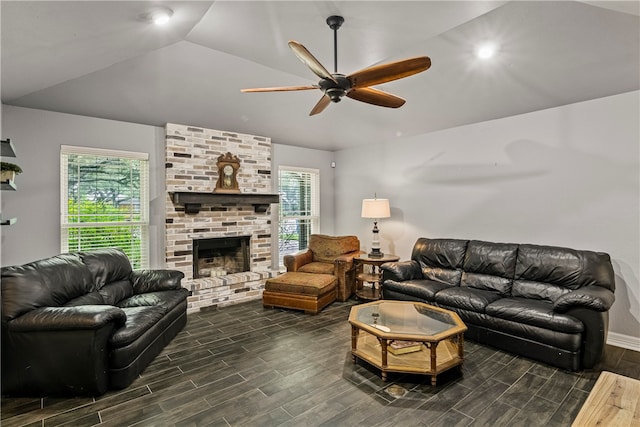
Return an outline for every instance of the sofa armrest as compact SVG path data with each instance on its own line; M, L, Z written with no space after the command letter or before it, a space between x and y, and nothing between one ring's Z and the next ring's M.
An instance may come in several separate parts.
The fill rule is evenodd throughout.
M565 313L570 309L576 307L582 307L601 312L608 311L611 307L615 299L614 293L608 289L598 286L587 286L562 295L553 303L553 310L558 313Z
M132 271L130 275L130 280L133 287L134 294L140 294L149 292L180 289L181 287L181 280L185 277L183 272L175 270L157 269L159 270L144 270Z
M109 386L109 341L115 330L125 323L127 315L120 309L109 305L94 306L57 307L43 307L24 314L2 325L2 394L51 396L60 395L70 396L103 394Z
M66 330L98 329L112 323L117 327L123 326L126 321L126 314L122 309L108 305L88 305L84 306L62 307L44 307L34 310L28 312L7 323L7 329L11 332L59 331Z
M416 280L423 278L422 272L418 263L412 259L408 261L390 262L382 264L380 268L382 271L382 283L388 279L397 281Z
M294 254L285 255L283 258L283 262L288 272L294 272L304 265L313 262L313 253L308 249L305 250L298 252Z

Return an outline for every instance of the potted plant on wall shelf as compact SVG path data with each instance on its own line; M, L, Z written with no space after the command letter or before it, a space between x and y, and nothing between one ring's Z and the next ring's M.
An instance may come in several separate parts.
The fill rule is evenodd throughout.
M16 174L22 173L21 167L12 163L4 162L0 162L0 181L13 181Z

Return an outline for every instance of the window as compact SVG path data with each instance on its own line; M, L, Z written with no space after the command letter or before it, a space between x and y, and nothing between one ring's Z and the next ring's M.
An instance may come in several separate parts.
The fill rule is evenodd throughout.
M134 269L148 268L148 258L149 199L148 154L68 146L62 145L61 151L61 252L81 251L109 247L118 247L128 255Z
M308 169L288 167L280 167L278 176L279 182L280 205L279 226L279 261L282 266L284 255L294 253L307 247L310 234L319 232L319 171L315 169Z

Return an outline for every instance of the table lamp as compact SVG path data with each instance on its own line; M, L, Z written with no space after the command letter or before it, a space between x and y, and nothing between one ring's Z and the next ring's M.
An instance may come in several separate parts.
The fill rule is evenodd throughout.
M372 245L371 253L367 254L372 258L382 258L384 254L380 251L379 230L377 226L377 220L381 218L386 218L390 217L390 207L388 199L379 199L376 198L372 199L363 199L362 206L361 217L374 219L374 223Z

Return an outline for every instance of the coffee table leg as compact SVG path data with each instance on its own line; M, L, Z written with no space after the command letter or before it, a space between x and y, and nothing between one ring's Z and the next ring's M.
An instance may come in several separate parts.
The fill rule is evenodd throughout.
M355 354L357 347L357 341L359 329L354 326L352 326L351 342L352 348L352 360L355 364L356 358Z
M435 374L437 365L437 347L439 343L440 342L432 342L430 346L430 354L431 372L433 373L431 376L431 382L432 386L435 386L437 381L437 375Z
M382 373L381 374L383 382L386 382L387 378L387 374L386 370L388 361L388 357L387 346L388 343L386 339L379 339L381 345L382 353L382 370L381 368Z

